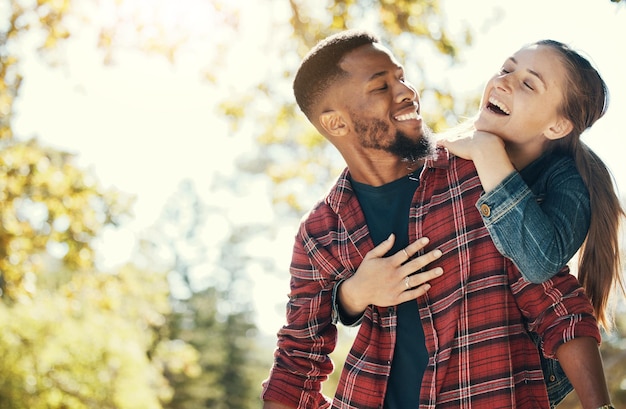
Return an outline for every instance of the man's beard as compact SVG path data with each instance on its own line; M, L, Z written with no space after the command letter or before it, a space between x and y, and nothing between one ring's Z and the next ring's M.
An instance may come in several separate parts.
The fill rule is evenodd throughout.
M389 144L382 144L379 136L388 134L390 125L382 120L374 119L363 120L357 115L352 114L355 130L359 136L362 146L366 148L377 149L391 153L408 162L415 162L430 156L434 153L434 144L432 141L432 131L427 126L423 126L423 133L421 137L416 140L409 137L402 131L397 131L394 139Z

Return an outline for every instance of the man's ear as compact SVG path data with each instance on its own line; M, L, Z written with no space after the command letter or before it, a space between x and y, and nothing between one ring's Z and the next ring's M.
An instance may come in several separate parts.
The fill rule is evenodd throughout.
M321 126L329 136L334 137L340 137L345 135L348 131L348 127L341 112L334 110L322 112L319 117L319 122Z
M554 140L562 138L568 135L572 131L573 127L571 121L565 118L560 117L554 125L547 130L546 135L548 139Z

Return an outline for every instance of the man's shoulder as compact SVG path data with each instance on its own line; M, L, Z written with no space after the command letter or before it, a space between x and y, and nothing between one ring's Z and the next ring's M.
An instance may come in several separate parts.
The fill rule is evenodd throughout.
M426 168L442 172L452 172L461 176L467 175L472 176L477 172L473 161L461 158L451 153L446 148L439 148L435 151L434 155L427 159L425 165Z
M301 218L300 229L306 231L308 235L314 235L325 234L337 228L340 217L339 210L341 206L337 199L334 199L330 193L314 204Z
M464 159L451 154L444 158L442 157L437 160L436 164L431 164L422 181L425 185L431 185L433 190L433 195L440 195L456 197L460 197L464 199L469 199L471 192L476 191L477 195L482 193L482 186L473 161Z

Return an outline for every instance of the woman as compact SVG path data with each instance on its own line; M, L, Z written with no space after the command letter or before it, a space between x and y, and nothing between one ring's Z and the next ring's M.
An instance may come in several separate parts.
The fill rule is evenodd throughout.
M543 40L524 47L505 61L501 69L485 86L479 113L471 122L461 125L461 137L443 139L440 144L454 154L474 161L485 192L477 206L498 250L513 261L527 280L538 283L548 280L560 271L579 249L578 277L593 305L599 323L605 328L611 328L611 318L607 311L608 298L613 287L618 285L623 289L621 277L618 228L624 213L614 189L611 175L605 164L581 139L582 133L605 114L608 103L608 90L601 76L584 57L563 43L551 40ZM566 395L555 397L550 394L553 404Z

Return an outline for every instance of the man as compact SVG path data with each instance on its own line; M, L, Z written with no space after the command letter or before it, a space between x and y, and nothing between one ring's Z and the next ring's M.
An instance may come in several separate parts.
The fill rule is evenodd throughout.
M545 354L558 357L577 391L585 407L596 408L609 402L597 346L600 338L592 308L573 276L564 273L544 285L533 285L523 281L518 271L495 248L474 205L482 190L472 163L433 150L421 118L418 93L405 79L403 68L379 40L367 33L349 30L322 41L304 59L294 81L294 92L299 106L316 128L339 150L348 166L328 195L314 207L301 224L295 242L291 267L291 291L287 308L287 324L279 331L275 362L262 394L265 409L329 407L331 403L320 393L320 385L334 369L328 355L336 347L336 320L361 326L347 358L332 405L339 408L418 408L501 407L534 408L549 407L539 354L527 331L531 328L542 336ZM424 268L436 259L436 268ZM581 357L594 357L584 363Z

